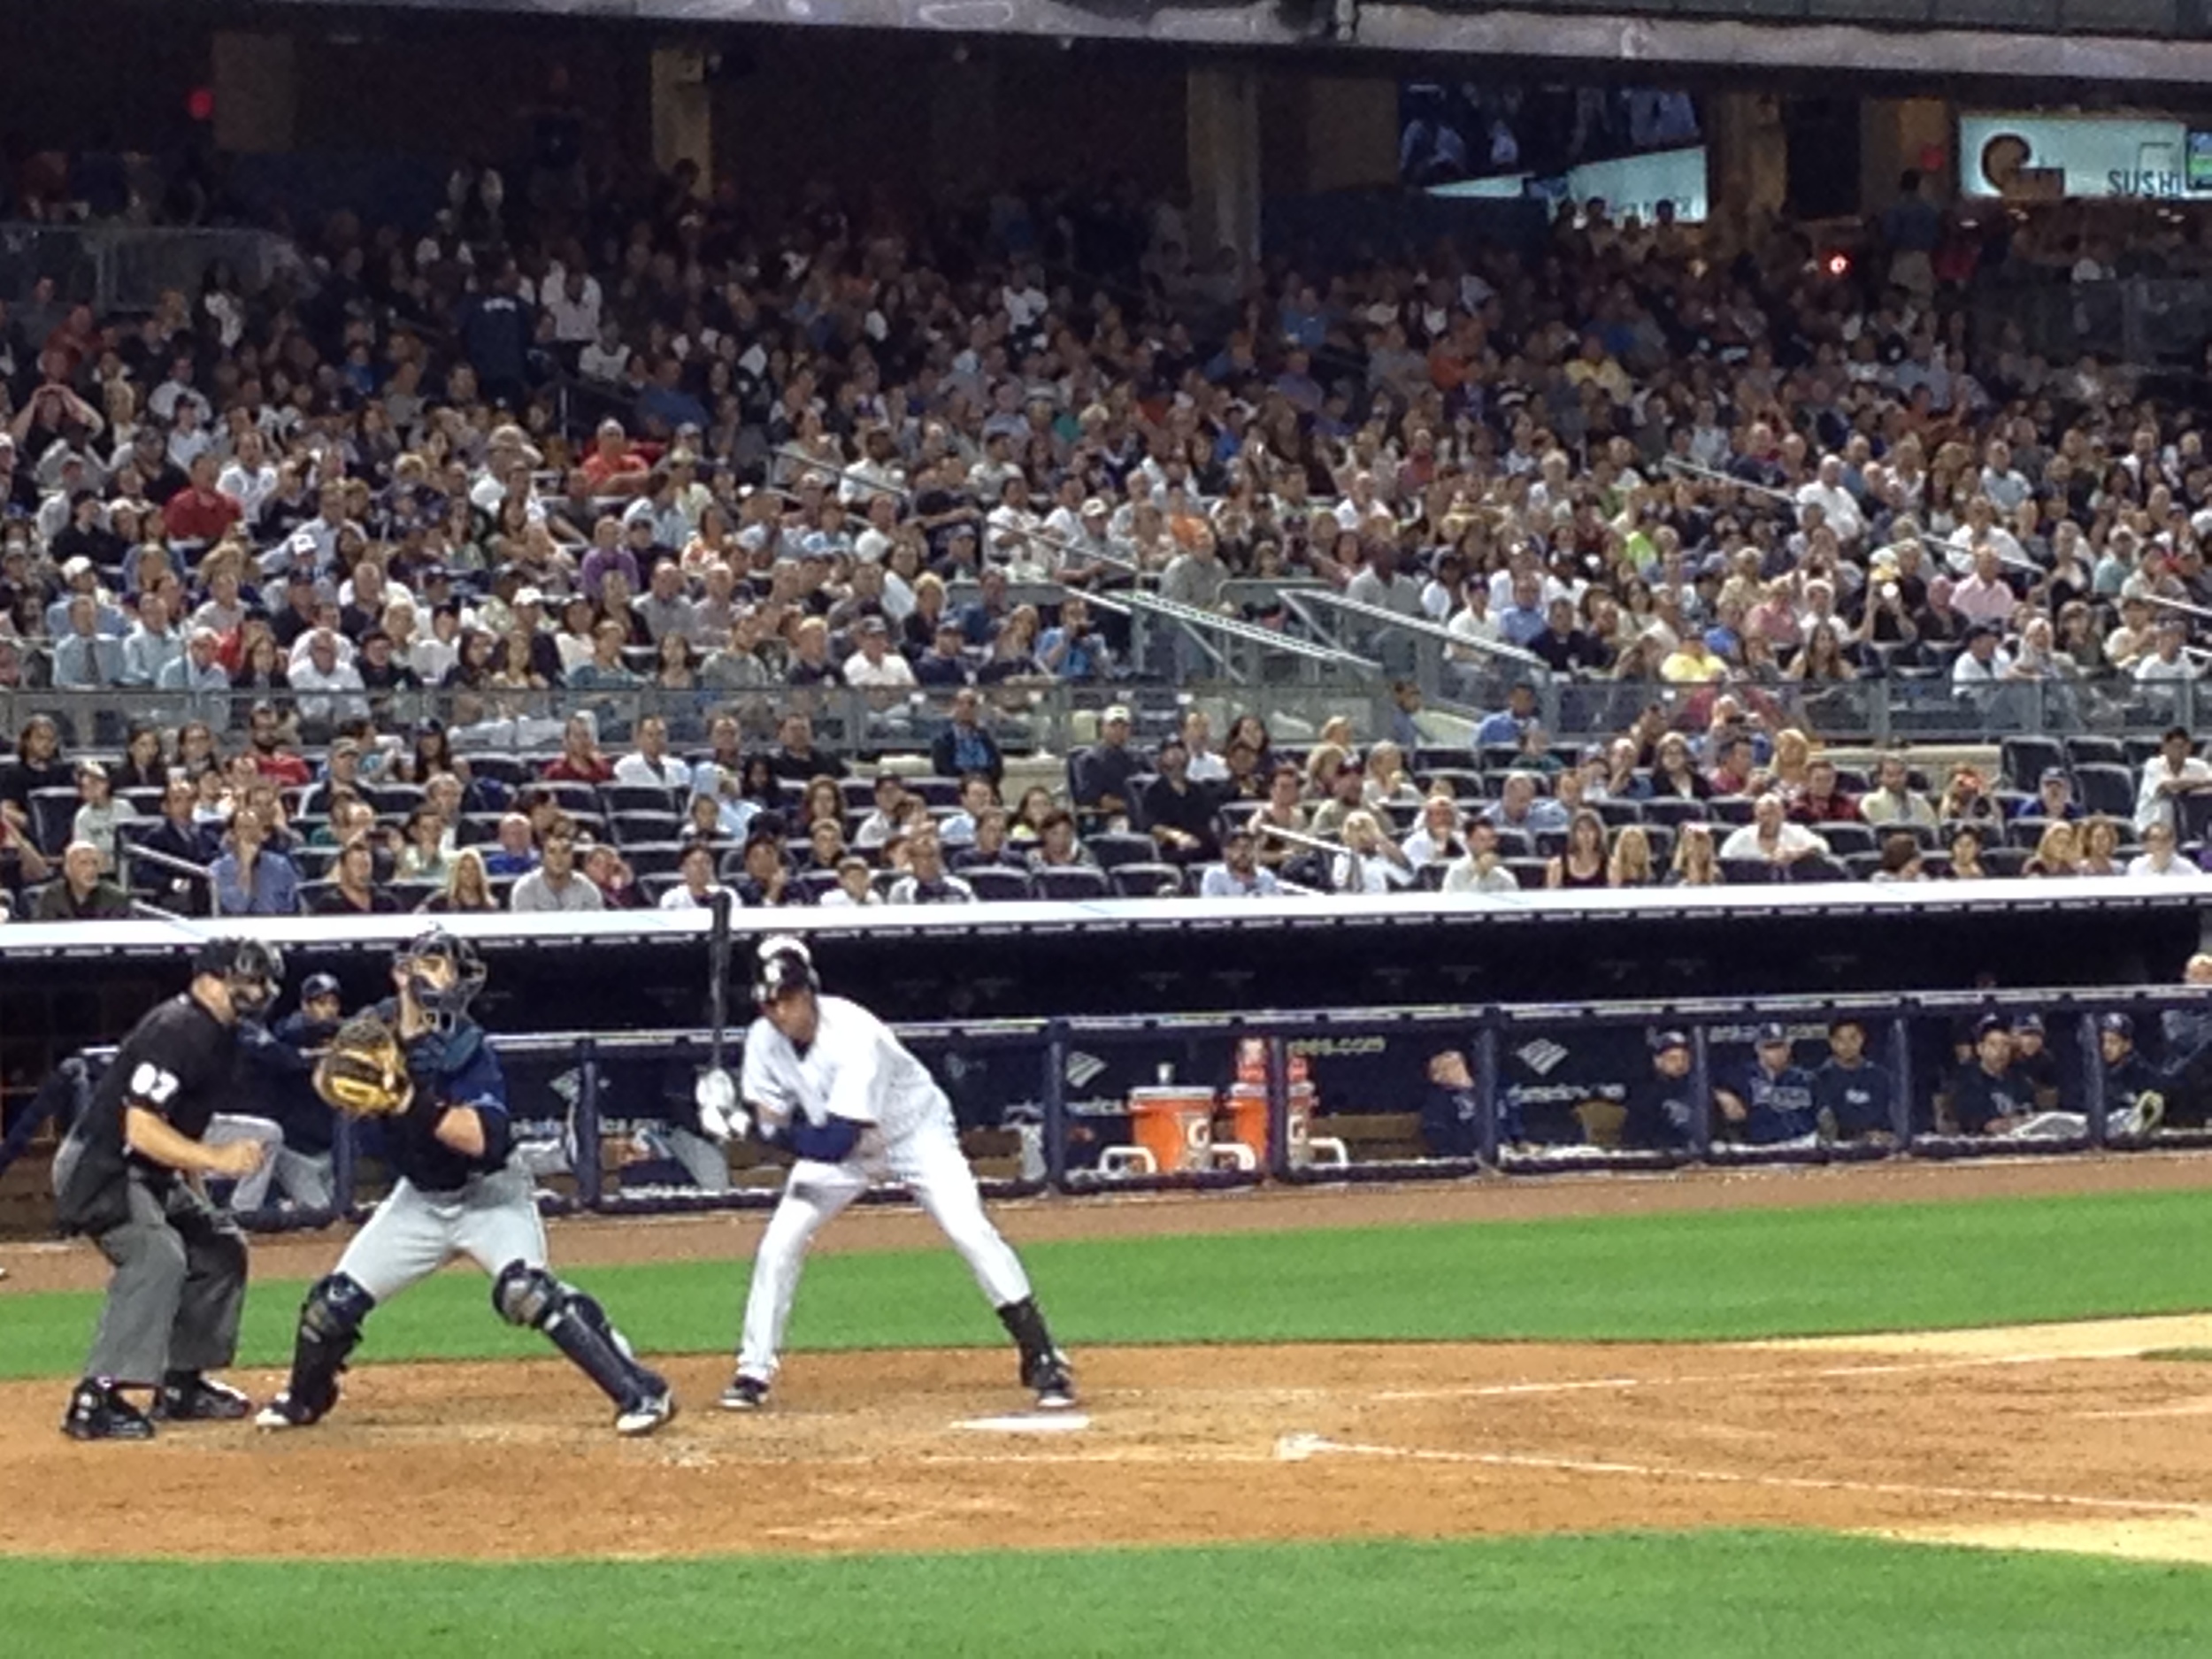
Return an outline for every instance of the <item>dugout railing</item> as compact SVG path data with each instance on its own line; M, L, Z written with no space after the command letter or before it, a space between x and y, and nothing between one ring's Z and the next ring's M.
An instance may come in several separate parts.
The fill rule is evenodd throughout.
M987 1192L999 1198L1248 1187L1266 1182L1325 1184L1919 1158L1947 1159L2211 1147L2212 992L2163 988L1585 1002L919 1023L896 1028L949 1088ZM541 1178L541 1203L549 1213L644 1214L762 1208L774 1202L780 1173L773 1160L749 1146L723 1157L727 1186L687 1179L664 1142L685 1134L689 1081L708 1059L706 1034L695 1031L503 1034L491 1039L517 1087L518 1141ZM1892 1079L1887 1124L1811 1142L1758 1147L1733 1139L1712 1103L1758 1028L1782 1025L1801 1061L1842 1020L1864 1028L1868 1054ZM2052 1093L2039 1133L1986 1138L1945 1118L1945 1091L1974 1025L1991 1017L2010 1025L2032 1018L2042 1024ZM1690 1039L1692 1118L1681 1146L1639 1149L1620 1146L1595 1126L1647 1072L1650 1034L1677 1029ZM2126 1016L2170 1115L2152 1134L2132 1135L2109 1120L2100 1029L2111 1014ZM380 1188L373 1129L342 1124L334 1149L335 1212L272 1210L248 1220L271 1231L311 1228L360 1213ZM1465 1144L1440 1151L1414 1143L1427 1066L1444 1051L1464 1056L1473 1106ZM1179 1110L1193 1135L1189 1157L1173 1161L1135 1131L1137 1107ZM1584 1133L1517 1145L1507 1132L1572 1095ZM1557 1068L1593 1046L1610 1060L1555 1078ZM2180 1015L2187 1043L2163 1041L2167 1013ZM869 1200L896 1202L903 1194L887 1187Z

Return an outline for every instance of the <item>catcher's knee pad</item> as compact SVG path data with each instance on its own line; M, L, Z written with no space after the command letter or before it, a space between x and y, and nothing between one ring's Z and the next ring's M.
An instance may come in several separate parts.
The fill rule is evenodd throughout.
M542 1328L560 1310L570 1290L546 1269L518 1261L508 1263L495 1277L492 1287L493 1306L504 1320L518 1326Z
M365 1288L348 1275L334 1272L312 1286L303 1308L302 1325L324 1340L350 1343L357 1340L360 1329L376 1303Z
M589 1294L564 1283L545 1269L517 1262L509 1263L495 1279L492 1294L495 1309L511 1324L538 1328L613 1401L626 1405L651 1390L649 1375L634 1359L629 1344L611 1325L601 1306Z

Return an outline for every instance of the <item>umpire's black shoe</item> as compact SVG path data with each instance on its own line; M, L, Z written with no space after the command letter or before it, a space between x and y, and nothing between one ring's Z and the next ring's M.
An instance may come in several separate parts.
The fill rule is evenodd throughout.
M251 1400L242 1392L210 1379L199 1372L172 1372L154 1395L153 1417L165 1421L235 1421L246 1417L253 1409Z
M113 1440L136 1441L150 1440L156 1433L154 1423L108 1385L96 1379L85 1379L73 1393L61 1428L71 1439L86 1441Z

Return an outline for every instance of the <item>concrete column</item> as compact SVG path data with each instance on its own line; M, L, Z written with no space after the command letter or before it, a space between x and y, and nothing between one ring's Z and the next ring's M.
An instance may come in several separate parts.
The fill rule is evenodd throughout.
M1934 203L1947 202L1955 193L1954 110L1947 101L1939 98L1870 99L1862 106L1860 211L1877 216L1894 201L1899 176L1907 168L1920 170L1925 180L1923 192Z
M1399 129L1399 82L1389 77L1315 77L1306 82L1305 188L1312 192L1394 187L1398 181Z
M1233 248L1248 263L1258 257L1262 193L1259 79L1252 69L1194 69L1187 72L1187 142L1191 203L1189 252L1194 263L1205 266L1222 247Z
M212 37L211 63L214 101L213 134L218 149L234 154L287 153L296 146L298 112L298 86L294 37L288 33L263 34L219 29Z
M931 64L927 72L929 110L928 177L940 198L958 198L987 193L1001 171L997 60L990 54L978 54ZM1006 160L1015 176L1020 176L1022 164L1018 157Z
M1727 92L1710 95L1705 102L1708 137L1709 233L1717 250L1748 246L1761 227L1779 211L1788 193L1788 141L1778 101L1770 95Z
M703 194L711 189L713 165L711 103L703 52L691 47L657 47L650 55L650 104L653 153L656 166L664 173L684 159L692 161L700 170L699 188Z

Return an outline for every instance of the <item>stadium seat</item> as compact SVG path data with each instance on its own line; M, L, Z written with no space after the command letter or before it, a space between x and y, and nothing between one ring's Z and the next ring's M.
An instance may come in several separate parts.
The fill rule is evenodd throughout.
M2057 740L2041 735L2016 735L2006 737L2001 744L2001 768L2005 781L2014 789L2032 794L2037 792L2043 772L2053 767L2062 769L2066 766L2066 751Z
M664 810L657 811L624 811L615 813L609 821L612 838L617 845L626 847L633 843L673 841L680 839L685 821L675 812Z
M1034 872L1032 880L1038 897L1047 900L1061 902L1079 902L1105 899L1112 895L1112 888L1109 879L1103 872L1085 865L1041 870Z
M677 792L654 785L607 784L599 787L597 793L601 808L613 817L634 811L663 812L681 810Z
M1130 898L1178 896L1183 892L1182 872L1173 866L1160 863L1131 863L1118 865L1110 872L1113 886L1118 896Z
M2105 765L2125 766L2128 762L2127 751L2122 741L2116 738L2095 735L2076 734L2067 736L2062 741L2069 765L2078 769L2085 765Z
M2132 819L2136 793L2134 779L2124 765L2116 763L2083 764L2074 768L2075 783L2085 810L2093 814L2107 814L2124 819Z
M960 879L967 882L980 902L1019 902L1033 897L1030 879L1024 872L1002 866L980 866L957 872Z
M1127 832L1101 832L1086 838L1084 843L1102 869L1110 872L1119 865L1152 860L1156 856L1157 848L1150 836Z
M1872 826L1855 822L1817 824L1811 828L1826 841L1832 854L1842 860L1862 854L1877 853L1878 847L1878 833Z

